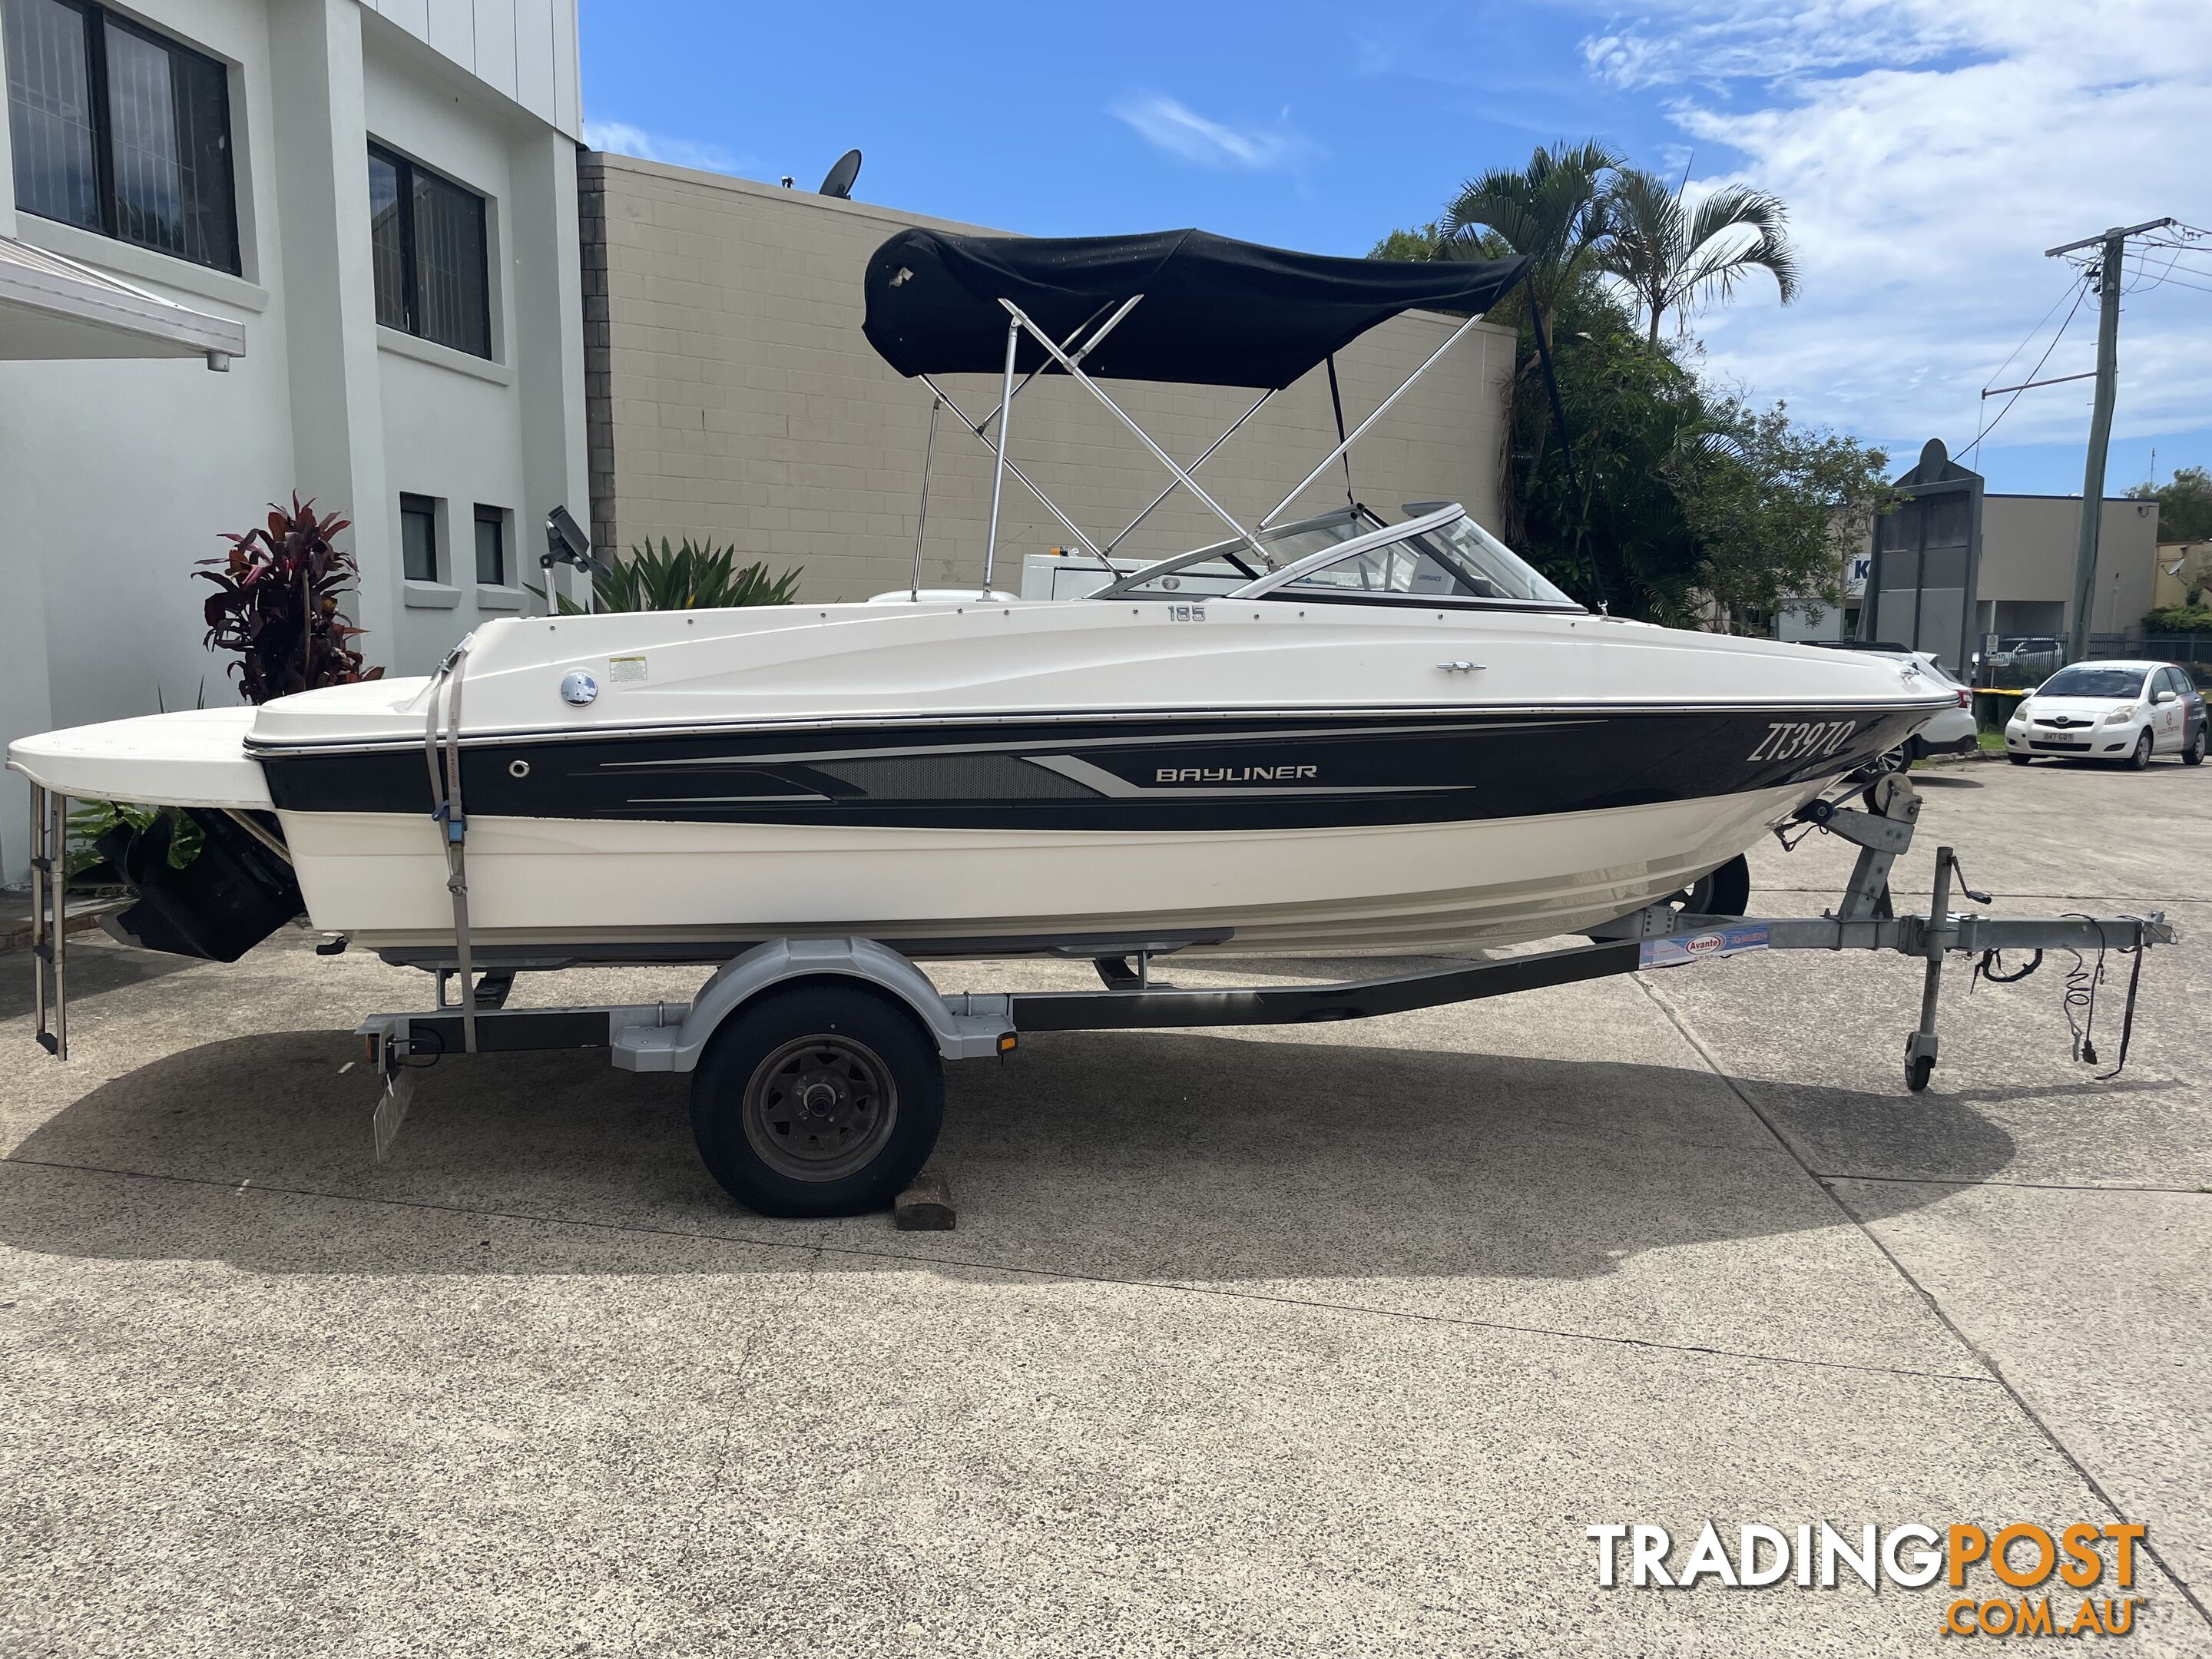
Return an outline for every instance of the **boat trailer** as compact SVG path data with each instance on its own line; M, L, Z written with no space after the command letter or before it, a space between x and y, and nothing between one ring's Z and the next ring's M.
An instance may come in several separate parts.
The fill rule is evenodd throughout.
M1370 1018L1770 950L1879 951L1924 961L1919 1019L1903 1044L1904 1083L1911 1092L1925 1090L1939 1057L1936 1017L1942 973L1953 955L1978 959L1975 972L2004 982L2025 977L2046 951L2097 953L2132 955L2118 1061L2124 1063L2142 954L2178 937L2164 916L2001 916L1952 908L1954 894L1986 905L1990 896L1966 886L1952 848L1938 848L1928 912L1895 915L1889 879L1895 860L1911 847L1922 800L1905 774L1876 778L1859 809L1817 798L1778 833L1788 847L1814 832L1838 836L1860 849L1839 903L1819 917L1756 917L1689 913L1662 902L1592 930L1583 945L1404 974L1316 985L1195 989L1153 981L1152 959L1188 945L1188 939L1070 941L1056 953L1094 960L1103 983L1097 991L942 994L912 959L876 939L781 937L757 944L720 966L691 1001L507 1009L516 968L491 967L471 977L436 967L436 1006L427 1012L374 1013L357 1029L383 1086L372 1122L376 1158L387 1158L424 1068L457 1053L606 1049L615 1066L637 1072L693 1073L693 1121L710 1170L742 1200L770 1213L825 1214L886 1205L927 1158L941 1115L942 1062L1012 1053L1024 1033L1308 1024ZM730 1120L748 1117L759 1153L763 1109L782 1127L876 1110L887 1097L921 1121L890 1169L855 1169L872 1201L839 1199L809 1204L737 1179L714 1141L735 1136ZM63 804L34 789L33 925L39 1041L65 1058ZM792 1034L762 1016L797 996L819 1029L888 1031L875 1042ZM2002 971L2002 951L2039 952L2021 972Z

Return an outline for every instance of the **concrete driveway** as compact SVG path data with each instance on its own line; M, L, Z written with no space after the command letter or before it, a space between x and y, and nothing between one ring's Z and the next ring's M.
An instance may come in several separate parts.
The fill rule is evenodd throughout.
M1899 1051L1917 1005L1912 963L1809 954L1749 958L1364 1023L1288 1030L1036 1036L1011 1061L954 1067L940 1163L962 1206L955 1234L896 1234L884 1218L777 1224L736 1210L691 1152L684 1083L564 1055L451 1060L428 1076L390 1164L370 1161L372 1085L349 1031L366 1011L421 1006L422 978L285 938L228 969L79 946L72 1060L50 1063L29 1042L27 958L0 957L0 1648L18 1654L1915 1654L1941 1651L1945 1590L1599 1589L1586 1525L1656 1521L1686 1546L1702 1523L1897 1522L2142 1521L2136 1654L2212 1653L2212 769L2123 773L1972 764L1936 774L1901 890L1923 893L1938 841L2014 913L2167 908L2185 940L2149 961L2127 1072L2112 1082L2125 963L2100 993L2094 1068L2069 1058L2062 960L2019 986L1948 987L1942 1063L1925 1096L1903 1092ZM1851 850L1824 837L1754 854L1758 908L1820 908ZM519 1001L689 995L685 976L598 971L523 983ZM1082 969L984 964L941 973L949 989L1082 981ZM1185 984L1282 970L1227 963Z

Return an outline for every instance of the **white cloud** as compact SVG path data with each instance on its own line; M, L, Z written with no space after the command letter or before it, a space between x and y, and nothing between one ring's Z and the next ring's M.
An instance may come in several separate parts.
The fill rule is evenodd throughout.
M2201 164L2203 110L2212 106L2212 35L2198 0L1670 0L1583 43L1591 71L1617 86L1670 88L1674 119L1708 155L1717 143L1746 158L1735 178L1776 192L1790 206L1804 292L1785 310L1757 289L1701 320L1715 365L1761 396L1786 395L1797 413L1905 446L1936 432L1960 448L1975 432L1981 387L2073 277L2043 250L2107 227L2166 215L2212 225L2212 176ZM2124 302L2118 430L2124 435L2199 428L2212 420L2212 294L2142 286ZM2087 383L2027 393L1990 442L2079 440L2086 428ZM2094 299L2043 372L2064 374L2090 366ZM2212 257L2183 262L2205 269L2195 280L2212 289Z
M1771 79L1884 64L1894 66L1919 64L1968 44L1954 13L1932 9L1923 17L1897 0L1832 0L1784 8L1760 0L1725 0L1620 24L1581 42L1585 63L1601 79L1625 89L1724 82L1747 77Z
M708 143L653 133L627 123L586 121L582 130L585 144L593 149L628 155L681 167L734 174L749 169L745 161L720 146Z
M1319 151L1316 146L1289 127L1287 109L1274 128L1236 128L1201 116L1175 100L1158 94L1129 98L1112 106L1111 112L1155 148L1182 161L1218 170L1265 171L1290 169Z

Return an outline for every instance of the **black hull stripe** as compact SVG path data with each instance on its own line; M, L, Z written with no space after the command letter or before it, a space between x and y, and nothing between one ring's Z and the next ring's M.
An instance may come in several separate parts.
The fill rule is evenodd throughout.
M824 729L751 733L740 744L726 732L654 732L478 741L463 749L464 799L471 814L520 818L986 830L1212 831L1449 823L1617 809L1802 784L1838 775L1900 742L1927 711L1831 708L1583 714L1572 720L1483 712L1413 722L1396 712L1282 729L1237 714L1195 730L1188 720L1042 722L1024 732L1000 722ZM276 806L290 812L428 813L432 802L420 747L350 753L265 753L262 759Z

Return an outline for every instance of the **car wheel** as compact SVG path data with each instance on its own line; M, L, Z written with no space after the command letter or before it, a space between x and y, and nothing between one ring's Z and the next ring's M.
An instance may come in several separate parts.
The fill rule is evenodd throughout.
M815 982L770 992L733 1014L711 1040L692 1080L692 1121L699 1150L712 1176L735 1199L762 1214L781 1217L841 1216L886 1207L925 1163L937 1139L943 1113L943 1072L937 1049L910 1012L870 988Z
M2141 733L2134 748L2128 758L2124 763L2128 769L2139 771L2147 769L2150 762L2153 746L2152 734L2147 729Z
M2019 753L2008 753L2007 757L2013 765L2024 767L2031 764L2033 757L2028 755Z
M2193 767L2202 765L2206 758L2208 745L2208 732L2212 732L2212 721L2204 726L2200 726L2189 746L2183 751L2182 759L2185 765Z

